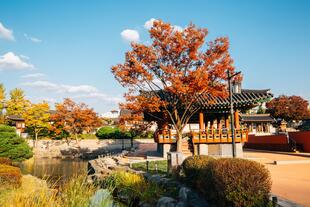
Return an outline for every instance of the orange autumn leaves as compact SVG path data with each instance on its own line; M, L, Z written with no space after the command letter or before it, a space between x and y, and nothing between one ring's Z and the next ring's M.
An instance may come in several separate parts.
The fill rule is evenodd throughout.
M112 71L118 81L125 87L129 88L129 92L125 95L128 104L135 102L135 108L151 109L151 111L158 109L164 104L168 104L155 97L156 100L143 99L139 94L140 90L152 91L161 90L165 90L180 97L186 97L187 102L194 94L201 93L208 93L213 95L226 96L226 86L227 70L234 71L233 61L229 53L229 42L227 38L218 38L205 45L206 38L208 33L207 29L203 28L197 28L195 25L191 24L182 31L176 31L169 23L165 23L161 21L155 21L153 26L149 31L152 43L151 45L135 43L131 44L132 50L127 52L125 56L125 62L112 67Z
M83 132L89 132L95 128L100 126L101 122L95 111L87 106L86 104L82 103L78 104L68 98L63 101L65 102L56 105L56 113L51 115L52 124L51 125L51 130L55 132L56 134L60 134L64 132L75 135L80 134Z

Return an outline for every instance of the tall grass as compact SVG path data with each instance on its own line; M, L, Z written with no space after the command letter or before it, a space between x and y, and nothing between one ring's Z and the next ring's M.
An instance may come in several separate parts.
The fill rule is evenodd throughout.
M109 191L114 193L117 197L131 206L136 206L140 202L152 204L155 204L160 196L164 194L164 189L155 183L144 180L146 179L142 175L138 175L133 173L123 171L119 171L112 174L104 180L104 184L105 188L109 189Z
M0 206L7 207L85 207L90 205L90 199L97 189L94 185L86 183L85 176L78 176L74 177L67 182L64 186L59 189L55 189L54 186L48 186L46 181L41 180L32 176L27 175L22 177L22 184L20 188L16 189L12 189L8 191L1 193L0 198Z

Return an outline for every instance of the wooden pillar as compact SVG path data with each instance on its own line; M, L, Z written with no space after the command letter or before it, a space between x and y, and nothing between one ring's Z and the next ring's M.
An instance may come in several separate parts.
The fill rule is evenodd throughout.
M238 129L240 129L239 114L238 110L237 109L234 113L235 128Z
M219 118L217 120L217 129L220 131L222 128L222 120L223 119Z
M230 128L229 121L229 120L228 116L229 118L228 114L225 118L225 128L228 129Z
M204 131L205 129L204 120L204 116L203 112L199 112L199 129L200 131Z

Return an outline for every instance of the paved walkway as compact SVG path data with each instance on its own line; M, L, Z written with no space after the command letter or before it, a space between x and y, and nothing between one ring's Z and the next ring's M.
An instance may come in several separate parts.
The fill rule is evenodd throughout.
M278 153L263 151L244 151L244 157L247 158L252 159L261 163L265 165L269 170L271 174L272 178L272 193L287 199L295 202L304 206L310 206L310 164L299 164L291 162L293 164L287 164L275 165L273 161L291 161L310 160L310 153L302 153L298 154L294 153Z
M244 151L244 157L248 159L254 160L263 164L268 168L271 174L273 184L272 185L272 193L283 198L293 201L304 206L310 206L310 163L302 164L294 163L294 161L306 160L310 162L310 153L293 153L281 152L259 151ZM147 151L156 151L156 144L142 144L136 152L129 154L129 156L125 158L126 162L141 161L145 159ZM273 161L290 161L290 164L275 165Z

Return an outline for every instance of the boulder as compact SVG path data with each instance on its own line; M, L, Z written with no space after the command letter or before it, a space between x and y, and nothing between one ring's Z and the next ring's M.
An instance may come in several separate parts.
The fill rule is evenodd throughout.
M178 198L179 196L179 200L185 203L188 203L188 194L192 192L191 191L189 188L185 187L181 187L179 191Z
M106 189L100 189L95 192L95 193L90 199L90 207L108 206L114 206L114 203L113 198L109 191Z
M178 202L174 199L170 197L161 197L158 201L157 203L157 207L175 207L177 203Z

